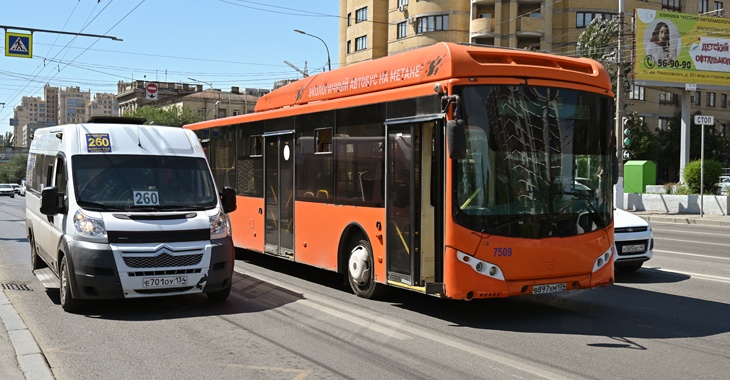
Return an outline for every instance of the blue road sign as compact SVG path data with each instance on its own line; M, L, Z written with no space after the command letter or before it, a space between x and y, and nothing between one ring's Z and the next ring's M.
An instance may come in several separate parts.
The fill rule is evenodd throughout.
M5 47L5 55L11 57L32 58L32 34L26 34L6 32Z

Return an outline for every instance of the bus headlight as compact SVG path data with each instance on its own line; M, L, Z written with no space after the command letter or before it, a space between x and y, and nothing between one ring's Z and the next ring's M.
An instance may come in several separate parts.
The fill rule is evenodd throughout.
M74 215L74 225L77 232L84 237L97 238L107 238L107 232L103 220L98 218L94 218L84 214L81 210L77 210Z
M613 260L611 260L612 255L613 251L613 247L610 247L607 251L603 253L597 258L596 259L594 263L593 272L595 272L600 269L604 267L607 263L613 265Z
M484 261L480 260L465 253L457 250L457 258L462 262L470 266L478 273L495 279L505 281L503 274L501 270L497 265Z
M209 217L210 223L210 231L211 239L221 239L230 236L230 223L228 215L220 212L215 215Z

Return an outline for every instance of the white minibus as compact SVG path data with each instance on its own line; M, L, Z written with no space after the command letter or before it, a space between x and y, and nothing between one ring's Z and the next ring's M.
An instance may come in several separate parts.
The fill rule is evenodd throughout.
M235 190L229 187L218 193L202 146L194 133L180 128L144 125L140 119L107 118L97 122L39 128L34 132L28 158L26 182L26 230L31 249L32 268L39 278L51 279L60 289L60 303L65 311L74 311L86 300L111 299L206 293L210 300L226 300L231 290L235 253L227 214L236 209Z

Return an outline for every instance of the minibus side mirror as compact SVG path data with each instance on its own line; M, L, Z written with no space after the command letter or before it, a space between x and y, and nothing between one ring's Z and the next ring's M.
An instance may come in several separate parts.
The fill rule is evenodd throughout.
M65 208L64 195L63 193L59 193L57 188L54 186L50 186L44 188L41 193L41 203L40 212L45 215L51 215L62 214L66 212Z
M223 191L220 193L222 206L225 213L229 213L234 211L237 209L236 200L236 190L230 187L224 187Z
M456 120L449 120L447 123L447 133L449 152L450 159L462 159L466 157L466 133L463 119L458 119Z

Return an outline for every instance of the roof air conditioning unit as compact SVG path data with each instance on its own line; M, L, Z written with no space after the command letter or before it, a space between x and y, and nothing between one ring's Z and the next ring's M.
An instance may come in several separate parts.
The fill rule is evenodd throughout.
M398 6L398 10L402 12L405 12L403 11L407 10L407 5L403 4L402 4Z

